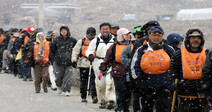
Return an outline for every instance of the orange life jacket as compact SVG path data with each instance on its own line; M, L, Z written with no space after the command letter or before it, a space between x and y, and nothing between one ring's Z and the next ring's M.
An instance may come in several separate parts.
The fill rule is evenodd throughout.
M30 38L27 36L25 36L24 43L25 46Z
M85 38L81 40L84 41L84 44L82 48L82 52L81 52L83 57L86 57L86 52L90 43L89 43Z
M81 53L81 57L83 58L87 58L86 53L87 50L90 43L85 39L87 38L83 38L82 40L83 42L82 46L81 50L82 48ZM96 53L94 53L94 57L96 58Z
M182 61L182 68L183 78L186 79L200 79L202 76L202 71L204 63L206 58L206 54L205 52L206 48L202 48L204 49L200 52L202 53L191 53L186 50L188 49L182 48L181 47Z
M143 44L141 45L147 44L147 40L144 40Z
M4 41L4 37L3 34L1 34L0 39L0 44Z
M168 54L163 50L165 49L159 49L161 50L152 51L148 51L142 55L142 59L140 63L140 66L143 72L149 74L160 74L164 73L168 70L170 62L170 58Z
M44 62L49 62L49 49L50 51L49 47L49 43L47 42L45 42L44 45L44 54L43 58L39 61ZM36 55L37 57L37 52L39 44L40 43L35 42L34 45L34 58L37 62L36 58L37 60Z
M115 52L116 50L115 55L115 61L119 63L121 63L121 58L120 60L121 56L121 55L124 50L127 46L128 45L122 45L116 44L116 47ZM131 52L134 46L131 44Z

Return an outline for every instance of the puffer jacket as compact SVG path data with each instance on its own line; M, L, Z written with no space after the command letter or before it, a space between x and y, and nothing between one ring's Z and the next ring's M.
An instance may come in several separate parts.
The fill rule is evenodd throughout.
M193 96L197 95L197 92L199 95L199 91L200 92L198 88L200 88L201 84L201 80L199 79L190 79L184 80L182 74L182 59L181 50L177 50L179 51L176 51L174 55L172 56L169 69L169 76L170 84L173 85L176 78L180 81L179 82L177 86L178 86L178 94L181 95L189 96ZM206 55L207 53L208 49L207 51L206 49ZM196 51L195 53L197 53Z
M55 38L53 43L51 43L51 51L50 56L51 56L50 60L55 62L59 65L64 66L71 66L72 64L71 59L72 55L72 51L74 47L77 42L77 40L75 38L71 37L70 31L68 27L66 26L62 26L60 29L60 33L62 29L63 28L67 29L68 33L68 36L66 38L64 37L60 34L60 36L56 38Z

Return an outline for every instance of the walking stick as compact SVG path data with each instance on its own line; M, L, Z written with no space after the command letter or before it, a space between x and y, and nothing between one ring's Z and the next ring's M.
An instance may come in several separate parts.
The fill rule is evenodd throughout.
M176 97L176 89L175 89L173 93L173 97L172 102L171 112L175 111L174 110L175 103ZM175 88L178 88L177 87L178 79L175 79Z
M86 100L86 106L88 102L87 98L88 98L90 84L91 73L92 67L92 62L90 62L89 70L88 83L87 87Z

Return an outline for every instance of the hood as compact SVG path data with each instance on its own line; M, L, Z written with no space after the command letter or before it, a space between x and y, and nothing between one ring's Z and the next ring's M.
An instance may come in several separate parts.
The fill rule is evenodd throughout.
M38 35L41 34L44 36L43 42L45 43L47 40L46 40L43 32L38 32L36 35L36 42L39 43L40 43L40 40L38 39Z
M70 31L68 26L61 26L60 29L60 36L62 36L61 31L62 29L66 29L68 33L67 36L70 37L71 35Z
M190 48L191 46L189 42L190 35L194 32L198 32L202 38L201 41L198 52L202 51L202 50L204 46L204 44L205 42L203 33L198 29L189 29L186 34L185 41L184 40L185 48L190 52L191 52Z

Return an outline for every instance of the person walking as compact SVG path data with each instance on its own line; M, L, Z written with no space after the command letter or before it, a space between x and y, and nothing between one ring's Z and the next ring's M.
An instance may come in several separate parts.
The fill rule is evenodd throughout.
M110 46L114 43L115 37L110 33L111 25L108 23L102 23L100 26L100 34L90 42L88 49L86 52L86 55L88 58L92 63L93 69L94 69L95 77L98 77L99 71L100 73L99 68L101 61L102 63L106 55L106 53ZM100 80L99 80L96 78L95 80L97 92L98 100L100 101L100 105L99 108L102 109L106 108L106 104L108 103L107 108L110 109L114 107L115 95L115 91L114 87L113 80L110 75L110 71L109 69L107 73L108 75ZM96 54L96 59L94 55L94 54Z
M136 43L143 38L144 34L141 26L136 26L135 28L134 26L133 34L136 39L133 43L127 46L123 51L121 55L121 62L124 66L125 64L125 66L128 71L128 73L130 77L130 89L132 93L133 97L133 111L136 112L140 112L140 106L139 101L140 95L139 91L140 93L139 89L141 88L135 88L135 80L133 80L131 73L130 64L131 66L131 60L133 57L132 51L134 47L135 43Z
M68 26L61 26L60 31L60 36L56 38L55 38L51 44L51 52L50 57L52 63L53 61L53 71L55 75L56 79L55 81L58 88L58 93L60 94L63 92L65 92L65 96L70 96L71 85L72 79L72 64L71 59L72 55L72 51L74 47L77 42L77 41L75 38L71 37L71 34L69 29Z
M172 90L176 90L177 92L177 97L178 101L177 108L176 112L209 112L208 107L204 92L201 92L199 88L202 84L201 85L202 72L203 66L205 62L207 52L206 48L203 47L205 42L203 32L198 29L189 29L186 34L185 41L184 40L185 47L175 52L171 60L169 71L170 83L172 86ZM175 83L176 78L178 81L178 83Z
M41 80L40 80L42 77L42 86L45 93L49 92L48 91L47 87L49 78L48 67L49 69L49 55L50 49L49 42L45 39L44 34L43 32L38 32L36 35L36 42L33 43L29 49L28 53L27 51L27 56L25 61L29 61L29 62L32 68L33 66L34 72L34 81L35 91L36 93L40 93L40 88L41 90L40 84L41 86Z
M142 106L141 111L144 112L153 112L153 107L155 104L155 107L156 111L161 112L170 112L170 105L169 107L170 102L169 101L170 94L169 90L170 90L168 75L168 70L171 56L173 55L174 51L174 49L162 41L164 33L162 28L159 26L153 26L150 28L149 35L149 41L144 45L137 49L132 59L131 66L131 71L133 79L136 81L136 85L135 83L136 88L140 88L141 92L141 96L140 101Z
M30 39L36 38L35 32L35 28L34 27L30 27L26 30L28 31L18 40L21 41L17 43L19 44L18 46L19 50L21 47L22 54L21 54L22 56L20 60L20 63L22 67L23 79L23 81L27 81L27 79L30 81L34 81L32 80L31 71L31 66L27 63L25 63L25 60L27 55L28 49L27 44ZM28 45L29 46L29 43Z
M108 67L112 66L112 76L114 81L116 96L117 107L115 110L115 111L120 112L129 112L129 107L131 96L131 94L129 84L129 74L127 74L127 71L125 67L121 62L120 58L123 51L130 43L131 37L131 33L128 29L124 28L120 28L117 32L117 42L116 42L112 45L110 47L107 51L106 56L104 60L100 65L99 67L100 71L100 73L98 76L99 80L101 80L103 73L104 72L106 71Z
M98 102L96 90L95 79L95 75L93 69L91 69L91 73L89 77L89 68L91 63L90 62L85 54L91 41L95 38L96 34L96 32L95 28L91 27L89 27L86 32L86 37L79 40L73 49L72 55L72 59L73 67L78 67L80 71L80 90L82 102L87 102L86 97L88 90L87 92L88 80L90 76L90 88L92 100L92 103L96 103Z

